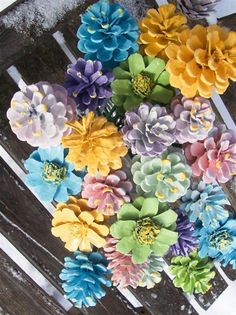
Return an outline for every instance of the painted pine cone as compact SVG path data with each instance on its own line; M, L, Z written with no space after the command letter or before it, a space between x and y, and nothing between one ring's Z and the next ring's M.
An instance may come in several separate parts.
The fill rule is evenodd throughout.
M27 86L22 90L15 93L11 101L11 106L6 113L10 123L12 131L15 133L19 140L28 142L32 146L46 148L59 145L61 142L62 136L70 133L71 129L65 124L76 118L76 105L73 99L69 97L65 88L59 85L41 81L35 84Z
M135 156L133 159L133 164L131 168L131 171L133 175L133 180L136 185L136 189L138 194L147 197L156 197L161 202L174 202L186 193L187 189L190 184L191 168L185 164L184 156L180 153L171 153L167 150L158 157L143 157Z
M66 80L64 84L67 90L69 95L75 99L77 106L79 110L84 111L87 109L91 111L95 111L99 107L104 107L107 101L112 95L110 85L114 78L114 75L110 72L106 70L103 70L101 62L96 60L94 61L88 60L87 62L84 58L79 58L75 64L69 64L67 67Z
M182 144L188 142L193 143L199 140L204 140L207 136L210 131L213 127L213 125L215 118L215 113L214 113L209 100L198 96L193 98L188 98L184 97L180 94L173 99L171 103L171 111L174 116L176 120L176 138L178 142Z
M184 15L192 19L198 19L205 18L209 17L210 14L214 13L214 7L219 0L177 0L177 7L182 11Z
M84 306L87 307L95 306L97 302L97 299L100 299L105 296L106 293L102 286L111 287L111 281L106 277L111 273L107 268L108 262L100 253L94 252L90 254L85 254L81 252L77 251L72 257L65 257L64 267L61 272L59 276L63 282L62 286L65 293L65 297L73 302L76 307L81 308Z
M143 156L148 156L152 157L156 156L160 154L168 148L175 140L175 126L176 124L172 116L167 114L167 112L165 108L158 105L154 105L142 103L139 107L131 112L127 112L125 118L126 116L125 124L122 129L123 137L125 143L131 150L133 154L137 154Z

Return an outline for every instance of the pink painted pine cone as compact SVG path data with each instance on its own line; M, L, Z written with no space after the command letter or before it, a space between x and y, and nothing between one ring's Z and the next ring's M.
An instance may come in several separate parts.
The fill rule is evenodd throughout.
M214 127L207 137L204 141L199 141L193 144L186 144L184 148L186 158L189 164L191 165L193 174L195 176L202 176L204 182L209 183L213 183L215 180L221 183L225 183L230 180L232 176L236 175L236 133L232 130L227 130L226 125L219 125L218 127Z
M69 98L65 88L57 84L51 84L48 82L41 82L28 86L24 89L15 93L11 101L11 107L8 109L7 114L12 130L21 141L27 141L32 146L38 146L42 148L46 148L52 146L56 146L60 144L62 136L67 134L71 131L66 125L67 122L76 119L76 105L73 99Z
M182 144L188 142L193 143L199 140L204 140L207 136L209 132L213 127L213 124L215 119L215 115L213 111L209 100L201 97L188 98L184 97L180 94L173 99L171 103L171 110L176 120L176 138L178 142Z
M142 277L143 277L143 273L142 268L146 267L147 263L141 264L134 264L131 259L131 256L122 254L116 251L116 244L119 241L113 238L109 238L107 243L104 248L106 258L109 262L108 267L112 272L112 276L111 280L112 280L114 286L116 286L120 289L126 288L130 286L134 288L137 288Z
M119 170L112 172L107 176L92 176L88 174L85 176L83 184L82 197L88 200L88 205L92 208L96 208L100 211L105 215L112 215L119 210L123 203L130 202L130 198L129 194L132 190L133 186L131 182L127 178L126 172Z

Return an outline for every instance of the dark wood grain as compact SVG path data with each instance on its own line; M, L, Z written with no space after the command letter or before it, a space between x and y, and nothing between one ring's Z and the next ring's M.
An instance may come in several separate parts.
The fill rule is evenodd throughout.
M233 269L231 264L229 264L225 267L221 267L222 269L230 280L235 281L236 279L236 269Z
M222 95L221 96L228 110L235 122L236 124L236 109L235 105L236 93L236 84L235 82L231 82L230 85L224 94ZM218 24L223 27L226 27L233 31L236 31L236 14L231 14L233 15L226 16L218 20Z
M1 263L0 276L1 280L0 283L0 314L19 315L54 315L56 314L61 315L65 315L67 314L65 310L57 304L55 300L49 296L39 287L36 284L31 278L22 271L18 265L16 265L0 248L0 265Z
M132 292L150 312L151 314L156 315L186 315L188 314L195 315L199 314L196 311L188 301L187 299L179 289L174 287L172 282L168 276L163 272L162 275L162 281L158 284L152 289L148 290L140 287L134 290L132 288Z
M14 63L24 79L28 84L32 84L42 80L43 81L48 81L51 83L63 84L64 80L64 73L66 70L66 65L70 62L66 56L52 36L48 35L44 39L38 46L26 53Z
M219 273L216 268L212 269L215 271L216 275L213 280L211 280L212 287L211 288L211 289L204 294L194 294L195 298L201 307L207 310L224 291L227 287L228 286L226 282Z
M11 170L7 164L0 158L0 176L1 180L0 191L0 232L28 259L51 283L61 291L61 288L58 275L63 266L64 257L71 254L63 247L63 243L57 238L53 237L50 231L51 227L51 216L35 197ZM111 310L116 310L118 314L129 315L138 313L124 297L115 288L113 291L106 289L109 298L102 299L95 308L91 308L84 310L84 314L108 315L112 314Z
M56 31L63 29L70 21L74 13L75 14L79 15L87 8L86 1L84 3L79 5L76 9L66 13L61 21L60 21L49 31L44 32L38 36L37 30L34 30L34 27L29 31L25 33L17 33L14 29L6 28L2 25L0 28L0 72L7 68L27 52L33 51L38 44L44 42L48 36ZM53 57L57 58L57 54Z

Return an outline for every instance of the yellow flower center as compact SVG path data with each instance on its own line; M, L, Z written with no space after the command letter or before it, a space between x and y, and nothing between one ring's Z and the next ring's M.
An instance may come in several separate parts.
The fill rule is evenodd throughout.
M75 223L70 227L71 232L74 237L82 237L82 238L86 236L88 231L88 226L87 224Z
M132 88L135 94L139 95L140 96L148 96L151 92L153 86L153 82L152 82L151 78L146 75L141 74L137 74L132 80Z
M47 182L49 182L57 184L61 183L65 178L66 176L67 170L65 166L61 166L61 165L55 162L50 162L46 161L43 166L42 174L42 178Z
M211 246L218 249L222 251L226 250L232 243L233 239L231 235L229 234L227 230L222 230L214 232L213 233L209 238L209 242Z
M138 222L137 223L135 230L135 237L139 242L139 243L145 245L143 244L149 245L153 244L156 240L156 239L160 232L160 226L154 222L151 218L145 218L141 220L136 221Z

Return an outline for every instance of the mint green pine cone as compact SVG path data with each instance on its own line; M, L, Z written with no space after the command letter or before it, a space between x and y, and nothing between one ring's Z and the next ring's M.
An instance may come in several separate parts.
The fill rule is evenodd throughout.
M170 267L169 268L171 273L174 277L173 283L177 288L181 288L185 292L191 294L196 293L200 293L205 294L211 287L210 280L215 277L215 273L212 269L214 265L213 262L209 261L208 257L204 258L199 258L197 251L193 251L188 257L184 256L179 256L172 258Z
M133 175L133 180L136 185L137 194L147 197L155 197L161 202L174 202L184 195L185 195L190 184L191 169L185 162L184 156L180 153L169 153L168 150L157 157L146 157L134 156L132 164L131 171Z
M146 262L151 253L153 253L161 257L168 251L169 247L177 242L178 237L178 233L174 231L176 227L176 222L177 216L176 212L170 209L167 204L161 203L155 198L151 198L137 197L133 203L125 203L120 209L117 215L117 221L110 228L111 235L119 241L116 246L117 251L123 254L130 254L132 258L133 263L138 264Z

